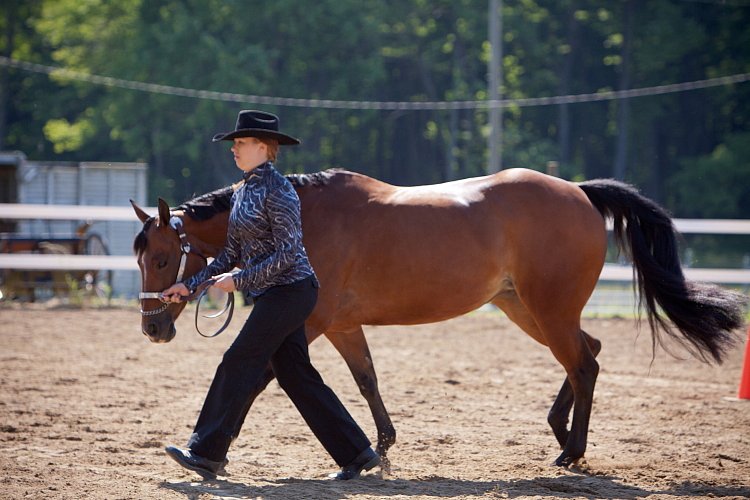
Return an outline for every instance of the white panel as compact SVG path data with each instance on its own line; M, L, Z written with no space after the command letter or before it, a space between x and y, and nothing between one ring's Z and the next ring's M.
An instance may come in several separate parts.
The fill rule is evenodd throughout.
M26 236L37 237L51 236L68 237L73 236L77 227L84 221L94 219L89 229L89 234L95 233L100 235L108 247L110 253L135 264L135 258L132 254L132 242L141 225L129 206L129 199L133 199L143 207L145 203L147 165L140 163L85 162L80 164L43 162L21 162L17 171L18 193L19 203L44 205L48 207L22 207L20 211L29 215L29 210L35 213L28 219L19 221L19 232ZM113 272L113 291L115 295L133 296L140 290L140 279L138 271L118 270ZM53 204L95 206L90 209L69 210L65 215L63 207L49 207ZM123 208L110 219L103 216L110 212L100 207ZM14 207L8 205L10 211L15 211Z
M64 167L51 167L48 172L49 183L52 195L48 202L54 204L77 204L78 196L78 170L74 168Z
M107 200L107 193L108 185L106 172L99 169L82 169L82 173L81 184L82 188L81 203L84 205L108 205Z

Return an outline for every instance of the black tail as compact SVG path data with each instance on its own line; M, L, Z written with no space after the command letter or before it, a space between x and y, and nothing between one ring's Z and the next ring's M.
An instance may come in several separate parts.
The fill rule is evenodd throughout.
M725 352L735 342L734 331L742 326L747 297L743 295L709 284L687 281L683 274L678 255L676 231L668 213L656 203L640 194L634 187L614 180L593 180L578 184L597 209L606 217L612 217L614 224L614 235L619 248L629 253L633 261L639 295L639 309L644 305L652 333L652 344L665 347L660 334L661 331L685 345L692 354L705 361L709 361L709 356L720 363ZM659 306L666 317L660 315Z

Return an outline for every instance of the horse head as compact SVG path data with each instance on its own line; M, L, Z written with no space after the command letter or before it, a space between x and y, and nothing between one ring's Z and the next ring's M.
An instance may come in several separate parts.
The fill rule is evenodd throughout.
M200 242L186 235L181 216L171 212L167 203L161 197L158 202L158 216L150 216L131 200L131 204L143 226L141 232L135 237L133 249L136 255L142 278L141 308L142 320L142 331L153 343L167 343L176 336L175 321L187 303L163 303L158 297L159 293L173 284L194 275L206 265L206 258L200 249Z

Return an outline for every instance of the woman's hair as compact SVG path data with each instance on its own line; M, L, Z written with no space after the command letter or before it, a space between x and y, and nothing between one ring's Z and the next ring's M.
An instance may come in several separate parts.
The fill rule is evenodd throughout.
M276 139L266 138L262 138L258 137L257 140L267 145L268 155L268 159L271 161L276 161L279 149L279 143Z

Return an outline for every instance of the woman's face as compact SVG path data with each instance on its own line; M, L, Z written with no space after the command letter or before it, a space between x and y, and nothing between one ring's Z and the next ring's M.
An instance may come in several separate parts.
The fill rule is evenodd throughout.
M241 137L233 139L233 145L231 148L237 167L244 172L248 172L267 161L268 157L267 147L264 143L253 137Z

